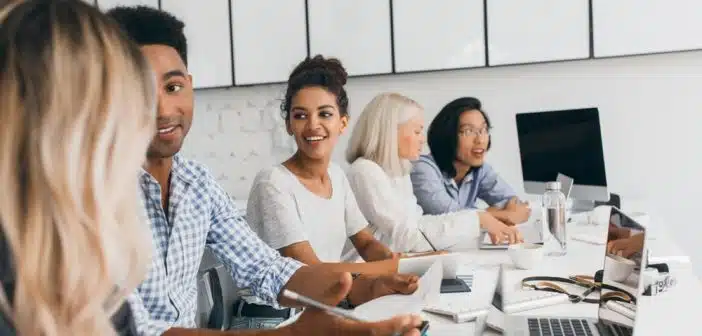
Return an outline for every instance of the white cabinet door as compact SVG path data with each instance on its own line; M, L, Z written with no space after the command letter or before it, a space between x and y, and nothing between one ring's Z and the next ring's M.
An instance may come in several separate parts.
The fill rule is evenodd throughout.
M350 76L362 75L392 73L392 67L390 21L390 5L388 0L308 0L308 17L310 57L320 53L326 57L335 57L340 59Z
M665 52L698 49L702 49L702 1L698 0L592 0L593 12L593 25L594 57L601 57Z
M106 11L118 6L134 6L141 5L150 6L155 8L159 8L158 0L98 0L90 2L97 2L97 5L101 10Z
M188 44L188 69L193 78L195 89L233 86L232 72L230 8L228 0L209 0L205 3L201 1L169 0L161 0L161 8L177 17L185 23L185 32Z
M485 52L483 0L443 0L439 2L430 0L394 0L392 9L393 19L393 32L395 67L395 72L404 72L464 68L485 66Z
M522 0L518 1L510 0L489 0L487 4L488 50L488 65L501 65L579 59L590 58L589 4L589 0Z
M246 85L266 83L285 82L293 68L307 56L306 9L304 0L231 0L232 6L231 10L234 51L234 77L236 85Z

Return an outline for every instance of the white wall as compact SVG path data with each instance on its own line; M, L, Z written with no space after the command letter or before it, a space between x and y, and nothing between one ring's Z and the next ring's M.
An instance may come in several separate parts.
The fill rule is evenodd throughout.
M685 252L691 253L698 275L702 275L702 249L698 249L696 241L702 236L702 226L699 222L699 195L702 188L702 155L699 150L702 143L702 52L682 53L533 65L351 79L347 86L350 98L352 120L374 95L382 91L396 91L416 99L425 106L427 123L449 99L468 95L480 98L494 125L493 144L489 160L516 189L522 189L514 113L525 111L593 106L600 107L607 176L611 191L620 193L624 200L628 198L644 199L656 206L650 210L653 218L668 227ZM196 94L196 115L194 125L186 143L185 153L208 165L230 194L237 198L246 198L252 177L263 167L282 161L293 151L294 145L284 131L279 109L280 98L285 88L281 85L201 91ZM342 162L348 134L342 138L335 154L337 162Z

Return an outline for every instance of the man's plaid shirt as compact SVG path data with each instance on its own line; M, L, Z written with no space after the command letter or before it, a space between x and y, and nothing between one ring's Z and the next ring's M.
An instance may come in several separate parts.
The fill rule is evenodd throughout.
M154 249L154 255L151 267L145 280L129 298L140 335L159 335L171 327L195 327L197 303L197 290L196 277L205 247L209 247L230 271L238 288L250 288L251 294L274 306L279 293L293 274L302 264L292 259L282 257L278 252L267 245L250 229L241 213L227 194L216 182L213 177L203 166L177 155L174 159L170 180L170 195L167 214L162 208L160 184L149 174L142 170L139 181L145 208L150 224Z

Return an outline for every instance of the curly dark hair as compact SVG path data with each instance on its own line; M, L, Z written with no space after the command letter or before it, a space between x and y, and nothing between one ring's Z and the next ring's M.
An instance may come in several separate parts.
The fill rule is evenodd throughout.
M326 58L321 55L317 55L311 58L307 58L296 66L290 75L287 83L287 87L285 97L281 105L282 114L284 119L288 121L290 114L291 102L293 98L301 89L312 86L317 86L322 87L337 97L337 103L341 115L348 116L348 97L344 87L347 81L348 75L341 62L335 58Z
M136 6L132 7L118 6L108 11L107 14L115 20L132 40L139 45L164 45L174 48L187 66L187 41L184 32L185 24L181 21L169 13L161 10L146 6Z

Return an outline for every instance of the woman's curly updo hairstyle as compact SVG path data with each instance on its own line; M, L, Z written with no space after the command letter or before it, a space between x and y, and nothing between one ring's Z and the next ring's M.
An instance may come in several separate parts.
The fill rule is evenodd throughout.
M299 91L307 87L321 87L336 96L336 101L340 112L342 116L348 116L348 97L344 87L347 81L348 75L341 62L335 58L325 58L321 55L317 55L306 59L297 65L289 76L285 97L281 105L282 115L285 120L289 121L292 100Z

